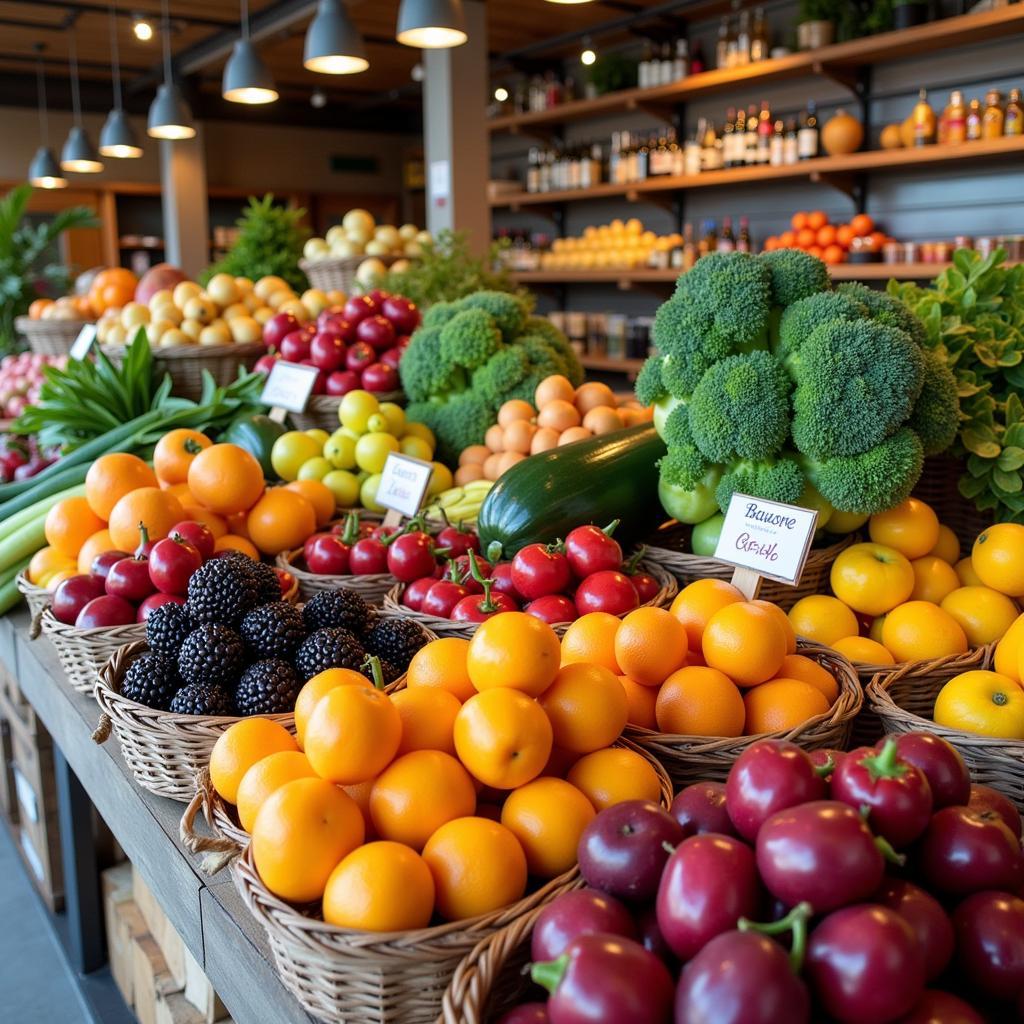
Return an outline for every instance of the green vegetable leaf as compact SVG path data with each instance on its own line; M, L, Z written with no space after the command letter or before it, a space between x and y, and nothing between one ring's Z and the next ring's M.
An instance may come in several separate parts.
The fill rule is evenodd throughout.
M993 483L996 488L1009 494L1019 493L1024 486L1019 472L1007 472L998 468L993 471L992 478Z

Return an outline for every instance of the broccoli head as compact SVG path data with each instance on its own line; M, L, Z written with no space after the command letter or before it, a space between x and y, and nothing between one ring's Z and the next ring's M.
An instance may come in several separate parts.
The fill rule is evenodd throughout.
M442 353L441 332L439 328L421 327L415 333L400 362L399 373L403 388L410 400L414 402L426 401L433 395L442 394L465 386L465 373Z
M786 307L813 294L831 290L831 282L827 266L823 261L801 250L795 249L778 249L773 251L765 252L756 257L769 271L771 290L771 303L776 306Z
M791 504L799 502L805 486L805 478L798 464L788 457L763 461L743 460L728 464L715 492L715 496L721 511L725 512L734 493L745 494L767 500Z
M696 445L711 461L724 462L734 458L767 459L781 449L789 433L790 413L789 392L791 383L781 364L768 352L757 351L747 354L732 356L717 363L707 371L694 391L689 404L689 425Z
M644 405L651 405L667 395L661 372L662 360L656 356L652 356L645 361L637 376L634 389L637 400Z
M421 327L432 328L442 328L459 310L457 303L441 301L430 306L423 315L421 322Z
M526 319L522 333L542 337L562 360L566 367L563 373L574 387L578 387L583 383L584 373L577 354L564 334L547 317L531 316Z
M493 291L478 291L458 301L455 305L461 310L482 310L490 315L506 341L510 341L522 333L528 313L528 308L522 299L509 293Z
M481 308L466 308L454 315L440 330L440 348L442 357L451 363L471 370L484 365L502 346L502 335L493 318Z
M489 360L485 365L474 371L472 378L472 387L477 394L496 409L506 400L507 393L522 383L529 373L529 364L525 353L517 346L509 346L504 348Z
M459 455L463 449L471 445L480 443L489 426L495 422L494 408L470 390L453 396L449 401L442 403L423 403L410 406L406 412L409 419L423 422L433 430L438 442L437 451L435 457L449 465L457 465Z
M797 301L783 311L779 324L778 337L775 352L781 359L798 350L816 328L828 321L837 320L849 321L869 317L868 308L851 296L837 291L821 291Z
M659 498L665 511L680 522L690 524L700 523L718 510L714 492L721 477L721 468L707 463L696 448L681 448L671 449L659 462Z
M567 376L569 368L560 354L541 335L522 335L516 341L516 347L522 349L530 365L532 373L541 374L541 379L548 376L555 375Z
M870 317L878 322L900 329L907 333L916 344L923 347L926 343L926 332L923 324L905 305L885 292L872 289L859 282L847 282L839 286L838 291L857 300L868 309Z
M956 438L959 427L959 404L957 380L945 360L932 349L922 349L924 360L924 385L907 423L918 435L921 440L925 456L936 455L946 450Z

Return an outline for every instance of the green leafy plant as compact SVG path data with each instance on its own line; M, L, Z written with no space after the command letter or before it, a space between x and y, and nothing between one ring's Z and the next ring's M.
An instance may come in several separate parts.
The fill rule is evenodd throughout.
M233 276L245 276L255 280L270 275L281 277L299 294L308 287L307 279L298 266L304 243L310 232L301 224L306 210L275 204L273 195L268 193L261 199L252 197L237 224L241 234L224 258L205 270L201 278L204 284L216 273L227 273Z
M35 225L24 219L32 190L31 185L16 186L0 199L0 352L12 351L17 345L14 323L16 317L26 314L32 301L47 292L54 296L64 293L69 289L69 269L62 264L50 261L51 250L68 229L95 227L97 223L88 208L76 207L61 211L53 217Z
M1024 265L1005 267L1006 252L1000 249L985 257L972 250L960 249L954 255L953 264L927 288L890 281L888 292L902 301L925 324L927 345L942 355L957 377L962 422L952 454L966 458L966 473L960 480L960 492L981 510L992 510L1000 520L1024 522L1024 403L1019 396L1024 387Z

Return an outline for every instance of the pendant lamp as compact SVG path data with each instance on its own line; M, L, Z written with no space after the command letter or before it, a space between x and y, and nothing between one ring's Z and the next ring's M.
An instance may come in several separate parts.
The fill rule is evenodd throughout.
M196 133L190 108L173 79L170 45L170 23L167 0L162 0L162 24L164 71L164 81L159 87L148 113L147 134L152 137L167 140L180 140L194 137Z
M108 115L100 134L99 143L100 153L105 156L121 159L137 158L142 156L142 150L138 143L134 130L123 109L117 36L117 12L115 0L110 9L111 63L114 87L114 106Z
M405 45L425 49L450 48L464 44L468 39L461 0L402 0L399 10L396 37L397 41Z
M62 148L60 164L62 171L87 174L103 171L103 164L82 122L77 59L74 30L69 31L69 66L71 81L74 123Z
M358 73L366 70L369 66L363 39L340 0L319 0L317 13L308 28L305 39L303 64L308 70L319 73L340 75Z
M45 89L45 78L41 56L37 60L37 86L38 110L40 121L40 145L31 162L28 173L29 183L36 187L47 189L67 188L67 181L62 174L58 163L48 145L48 122ZM36 47L38 54L43 49L41 44Z
M278 99L279 94L275 87L271 72L256 50L250 38L248 0L241 0L241 38L235 42L232 53L225 67L222 82L222 95L227 101L253 105L270 103Z

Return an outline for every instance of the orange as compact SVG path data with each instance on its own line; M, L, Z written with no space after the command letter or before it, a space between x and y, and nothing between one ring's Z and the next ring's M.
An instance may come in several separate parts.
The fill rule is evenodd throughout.
M307 721L304 736L304 749L311 764L321 777L343 785L361 782L379 774L394 758L401 738L401 717L387 695L373 688L356 685L341 685L329 690L315 706Z
M791 228L795 231L800 231L808 226L808 214L804 211L798 211L791 216Z
M840 639L832 645L835 650L846 657L856 665L895 665L895 660L890 652L879 642L871 638L857 636Z
M1013 597L1024 597L1024 526L1016 523L999 523L984 530L975 540L971 557L974 569L984 585Z
M802 680L777 678L749 690L744 696L746 712L746 735L755 735L763 733L788 731L802 725L813 717L827 713L830 705L826 698L815 686Z
M485 784L498 789L512 789L535 778L545 766L552 749L552 728L550 720L537 701L517 690L497 688L487 690L469 699L461 708L454 725L454 740L458 757L473 776Z
M197 503L195 498L190 492L186 483L169 484L162 480L159 480L158 485L161 489L177 498L183 509L189 507L196 507Z
M1009 677L1017 682L1021 682L1021 653L1024 648L1024 615L1020 615L1011 625L996 645L994 656L994 667L996 672Z
M437 750L451 754L455 753L453 734L455 720L461 707L459 699L442 688L421 687L402 689L392 695L392 702L397 709L402 721L402 733L398 756L416 750Z
M369 809L375 831L381 838L400 842L419 851L439 827L449 821L474 814L476 806L476 792L473 782L465 768L451 755L435 750L417 750L397 758L377 777L370 794Z
M75 560L68 557L52 547L47 546L40 549L32 557L26 569L26 574L29 581L36 585L44 586L47 578L58 572L69 571L75 572L76 568ZM91 537L83 547L79 555L78 567L77 571L81 574L88 574L91 561L94 556L92 552L87 552L88 558L83 569L82 552L86 552L87 547L92 539ZM111 550L109 543L102 550ZM100 531L101 535L107 531Z
M47 543L59 553L70 559L77 559L82 548L92 535L104 529L105 523L91 509L85 497L72 497L54 503L47 513L44 524L44 532Z
M443 637L427 644L418 650L410 662L407 673L407 685L408 689L425 688L437 688L446 690L463 703L477 692L467 672L468 639L453 637Z
M837 557L831 569L830 582L834 594L852 610L870 615L881 615L910 598L915 584L914 570L907 557L895 549L878 543L857 543L842 551Z
M240 512L224 514L223 518L227 528L228 533L243 537L248 539L248 532L247 525L248 513L246 509Z
M237 788L236 803L240 822L247 833L252 831L258 811L267 798L280 787L298 778L315 777L314 771L302 751L284 749L268 755L253 764L242 776Z
M960 557L961 548L959 539L953 530L944 524L939 525L939 539L929 553L943 559L951 565L955 565Z
M949 613L930 603L921 601L911 601L900 605L887 614L882 630L882 642L898 662L912 661L937 658L966 652L968 648L967 636L961 626Z
M914 588L910 596L910 600L923 600L938 604L950 593L960 586L959 579L954 569L949 563L935 555L927 555L914 559L911 563L915 578Z
M652 730L656 728L655 709L658 692L658 688L644 686L621 674L619 680L625 692L627 700L627 724Z
M216 540L228 534L227 524L222 517L194 504L194 498L192 504L182 500L183 512L187 520L202 523L208 527Z
M1018 618L1019 610L1015 602L1004 594L987 587L969 586L953 590L942 600L940 607L957 621L966 635L970 648L979 647L1000 640Z
M614 647L615 636L621 621L617 616L604 612L591 612L581 616L569 625L561 641L561 664L584 662L603 666L618 675L622 672L616 660Z
M364 822L366 839L376 838L370 814L369 803L371 792L376 779L372 778L363 782L339 787L355 801L362 815Z
M185 428L179 428L166 433L155 446L153 454L153 467L160 484L178 485L187 482L189 468L196 455L213 444L209 437L198 431Z
M111 538L117 549L130 551L139 545L141 524L145 526L150 541L157 541L169 535L171 528L184 519L182 507L174 496L156 487L141 487L122 496L111 511L108 526Z
M743 734L745 715L742 695L731 679L718 669L701 666L690 666L679 670L668 678L658 692L656 711L657 728L662 732L675 735L724 736L739 736Z
M670 611L686 628L689 651L700 651L703 633L707 623L714 613L727 605L744 601L743 593L726 581L710 578L694 581L682 589L673 601Z
M273 555L301 546L307 538L317 530L316 516L312 505L300 494L282 487L267 489L249 512L247 519L247 532L252 543L263 553Z
M157 486L158 481L153 471L142 459L127 453L113 453L102 456L93 462L87 473L85 483L85 496L91 510L103 520L107 520L119 499L129 492L137 488Z
M323 898L324 921L337 927L377 932L409 931L424 928L428 925L434 909L435 887L430 869L419 854L400 843L381 841L366 844L352 851L336 867L328 879Z
M554 679L559 667L561 650L557 635L551 627L534 616L521 612L504 612L482 622L470 641L467 656L467 672L477 691L493 688L511 688L535 697L544 692Z
M795 245L795 232L792 230L786 230L780 235L778 241L778 248L793 248Z
M910 497L892 508L872 516L867 524L871 541L893 548L911 560L921 557L931 551L939 541L939 521L933 509L918 498Z
M816 232L812 229L808 227L797 231L796 236L796 243L797 247L809 250L815 247Z
M251 841L254 862L262 881L277 897L297 903L311 902L322 898L328 880L336 865L363 841L365 832L362 816L354 800L332 783L322 778L300 778L284 784L266 799L256 816Z
M704 631L703 652L707 665L724 673L741 687L755 685L775 676L787 650L787 638L774 616L758 606L745 602L726 606L713 616Z
M749 603L767 611L775 620L783 631L786 637L786 648L787 654L793 654L797 648L797 640L795 631L786 612L779 606L767 600L755 599Z
M670 612L658 607L642 607L631 612L623 618L615 637L615 655L622 672L641 685L659 686L670 674L685 664L688 646L688 636L685 626Z
M850 225L856 237L862 237L870 234L874 228L874 222L870 215L863 213L858 213L850 220Z
M203 506L219 514L238 513L249 509L256 503L264 487L263 472L259 462L247 451L233 444L222 443L213 445L196 456L188 470L187 482L191 491Z
M822 692L831 706L838 696L838 683L830 672L813 659L802 655L787 655L779 669L778 678L798 679L809 683ZM861 638L844 638L848 640Z
M210 755L209 768L212 783L220 796L227 802L236 804L239 784L246 772L256 763L271 754L281 751L298 751L296 739L279 723L260 717L243 719L229 727L217 740Z
M423 850L423 857L434 879L437 911L446 920L452 921L475 917L504 907L519 900L525 892L527 880L527 864L523 849L513 833L501 823L480 817L465 817L445 824L432 835Z
M849 248L852 241L856 236L852 228L849 224L844 224L837 227L836 237L837 243L845 248Z
M846 253L843 247L837 244L831 244L824 247L821 257L827 264L836 264L844 262ZM827 226L824 230L828 230Z
M596 815L594 806L584 793L565 780L543 776L515 790L509 795L502 809L501 823L511 831L523 848L530 874L543 879L553 878L568 871L576 864L578 844L583 831Z
M327 525L334 516L336 509L336 502L333 492L319 480L308 479L292 481L284 485L284 490L293 491L306 499L313 508L316 519L316 528L319 529Z
M976 670L959 674L948 681L936 697L933 716L936 724L996 738L1019 740L1024 739L1024 690L1018 682L996 672Z
M813 231L818 232L827 224L828 220L827 216L823 211L817 210L807 214L806 223L807 227Z
M645 800L658 803L661 797L661 785L657 772L645 758L634 750L621 747L612 747L590 753L579 759L568 772L567 781L585 794L597 811L627 800Z
M260 554L256 547L249 540L244 537L238 536L231 534L227 534L216 538L214 550L218 552L226 550L235 550L241 552L254 560L259 560Z
M817 230L816 239L817 244L826 249L834 244L837 238L837 227L826 223Z
M609 745L619 737L628 720L628 703L624 689L616 676L608 669L598 665L575 663L561 667L552 684L538 700L551 723L554 744L573 753L587 753Z
M954 567L962 586L981 586L985 585L975 570L971 556L965 556L957 561Z
M125 268L114 267L101 270L91 281L88 296L89 304L98 317L108 309L122 308L134 299L135 291L138 281L134 273Z
M796 602L789 610L788 617L797 635L806 639L831 646L840 638L857 635L859 627L856 617L849 607L837 598L825 595L809 595Z

